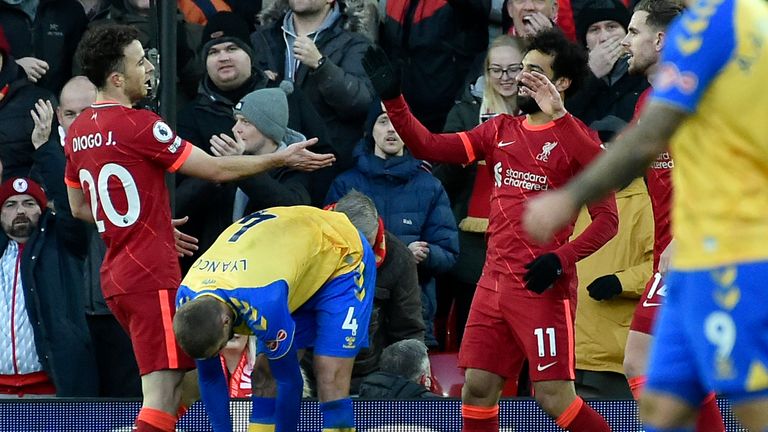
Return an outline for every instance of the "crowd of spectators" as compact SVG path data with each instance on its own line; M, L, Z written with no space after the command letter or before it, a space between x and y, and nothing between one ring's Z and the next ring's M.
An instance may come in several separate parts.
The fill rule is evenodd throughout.
M526 38L557 25L588 52L589 72L585 85L566 102L568 110L607 141L631 120L637 98L649 84L644 76L630 75L623 41L633 5L619 0L507 0L500 4L483 0L368 0L180 1L176 52L159 54L157 17L149 0L0 0L0 161L2 165L2 248L0 284L5 310L1 315L0 397L34 394L116 397L140 396L138 372L128 339L103 302L98 276L105 249L94 229L72 219L63 187L63 147L68 126L96 97L95 89L73 61L79 40L87 29L109 21L135 26L152 63L174 55L178 66L175 77L160 77L159 85L174 84L178 96L178 135L213 156L269 153L311 137L319 138L312 151L337 155L335 166L308 173L281 168L225 184L179 175L175 176L175 217L190 217L184 231L200 240L198 252L182 262L186 270L229 224L249 213L273 206L331 205L353 188L371 197L381 217L381 243L387 246L377 281L369 349L360 352L353 375L353 391L372 397L425 397L431 379L427 351L447 350L445 332L461 333L485 259L490 197L496 173L481 160L468 165L437 164L415 158L391 123L361 63L365 52L376 43L385 50L401 75L403 94L416 117L432 132L456 132L470 129L500 114L520 115L516 100ZM630 397L621 368L628 323L650 273L653 230L649 198L641 180L617 193L621 233L601 251L578 265L580 301L576 318L576 391L590 397ZM253 343L243 338L227 348L224 368L241 373L254 367ZM14 232L15 206L21 206L31 228L24 236ZM35 198L33 215L13 198L26 193ZM586 226L589 215L584 211L576 227ZM459 317L446 323L447 309ZM305 395L313 393L311 373ZM500 24L503 35L490 37ZM232 395L247 395L240 386Z

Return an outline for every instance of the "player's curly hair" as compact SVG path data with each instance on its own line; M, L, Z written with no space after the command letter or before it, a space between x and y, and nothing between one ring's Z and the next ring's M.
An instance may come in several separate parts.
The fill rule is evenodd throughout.
M174 333L178 344L191 358L202 359L209 355L212 349L221 342L222 334L222 321L220 317L220 302L215 298L208 296L203 296L183 304L174 314L173 325Z
M571 84L565 91L565 95L569 96L576 93L579 89L584 81L588 73L588 58L587 51L581 46L568 40L562 31L556 27L539 32L529 39L526 53L534 50L554 57L552 66L554 79L563 77L571 80Z
M83 35L76 52L76 60L80 65L84 75L101 90L105 87L108 76L114 72L124 72L124 48L140 37L138 31L132 26L116 24L104 24L90 29Z
M684 11L685 5L682 0L642 0L634 7L634 12L642 11L647 12L646 23L648 26L660 31L664 31L672 21Z

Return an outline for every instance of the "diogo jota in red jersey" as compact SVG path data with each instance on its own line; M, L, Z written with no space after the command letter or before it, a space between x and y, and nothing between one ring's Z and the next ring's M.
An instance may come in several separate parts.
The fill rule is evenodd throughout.
M483 158L492 172L493 184L491 195L486 263L472 305L460 353L460 365L467 369L462 411L465 431L498 431L498 397L506 379L516 379L524 360L528 359L537 400L561 427L574 431L609 431L608 424L576 395L573 386L574 372L573 328L577 285L574 263L597 250L616 234L618 222L615 201L612 197L589 207L593 222L581 236L569 243L572 225L558 233L555 240L541 247L529 240L520 223L522 211L527 200L548 189L557 188L578 172L601 151L596 135L563 109L562 94L575 90L586 66L584 51L570 43L557 30L539 33L532 39L519 76L518 105L528 116L499 115L470 131L448 134L432 134L415 119L400 94L394 72L383 54L371 48L364 59L364 65L387 109L395 128L415 157L449 163L467 163Z
M182 380L186 371L195 365L180 349L173 336L172 320L180 274L171 222L169 200L164 181L165 172L177 172L218 182L230 181L282 166L311 170L330 165L335 158L331 155L317 155L305 149L317 139L301 142L269 155L253 156L212 157L176 136L169 126L152 112L132 109L133 105L146 96L153 67L146 58L136 30L130 26L104 25L89 30L82 38L77 55L84 73L98 89L96 103L80 115L70 127L65 144L67 163L65 176L73 215L96 224L108 248L102 269L102 286L108 306L131 338L141 374L144 402L133 429L138 432L174 431L179 409Z

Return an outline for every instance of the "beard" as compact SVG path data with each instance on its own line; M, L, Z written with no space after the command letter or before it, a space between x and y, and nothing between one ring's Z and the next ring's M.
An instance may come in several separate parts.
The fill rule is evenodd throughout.
M25 217L16 217L9 226L3 223L4 230L8 236L19 238L27 238L31 236L34 231L36 227L29 218Z
M542 111L533 97L517 94L516 97L516 103L518 108L522 114L534 114Z

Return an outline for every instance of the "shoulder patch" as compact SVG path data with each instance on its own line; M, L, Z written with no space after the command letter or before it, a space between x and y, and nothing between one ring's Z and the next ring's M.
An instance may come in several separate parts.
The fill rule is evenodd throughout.
M153 128L153 135L156 140L162 143L166 143L172 140L174 135L172 130L168 124L159 120L154 123Z

